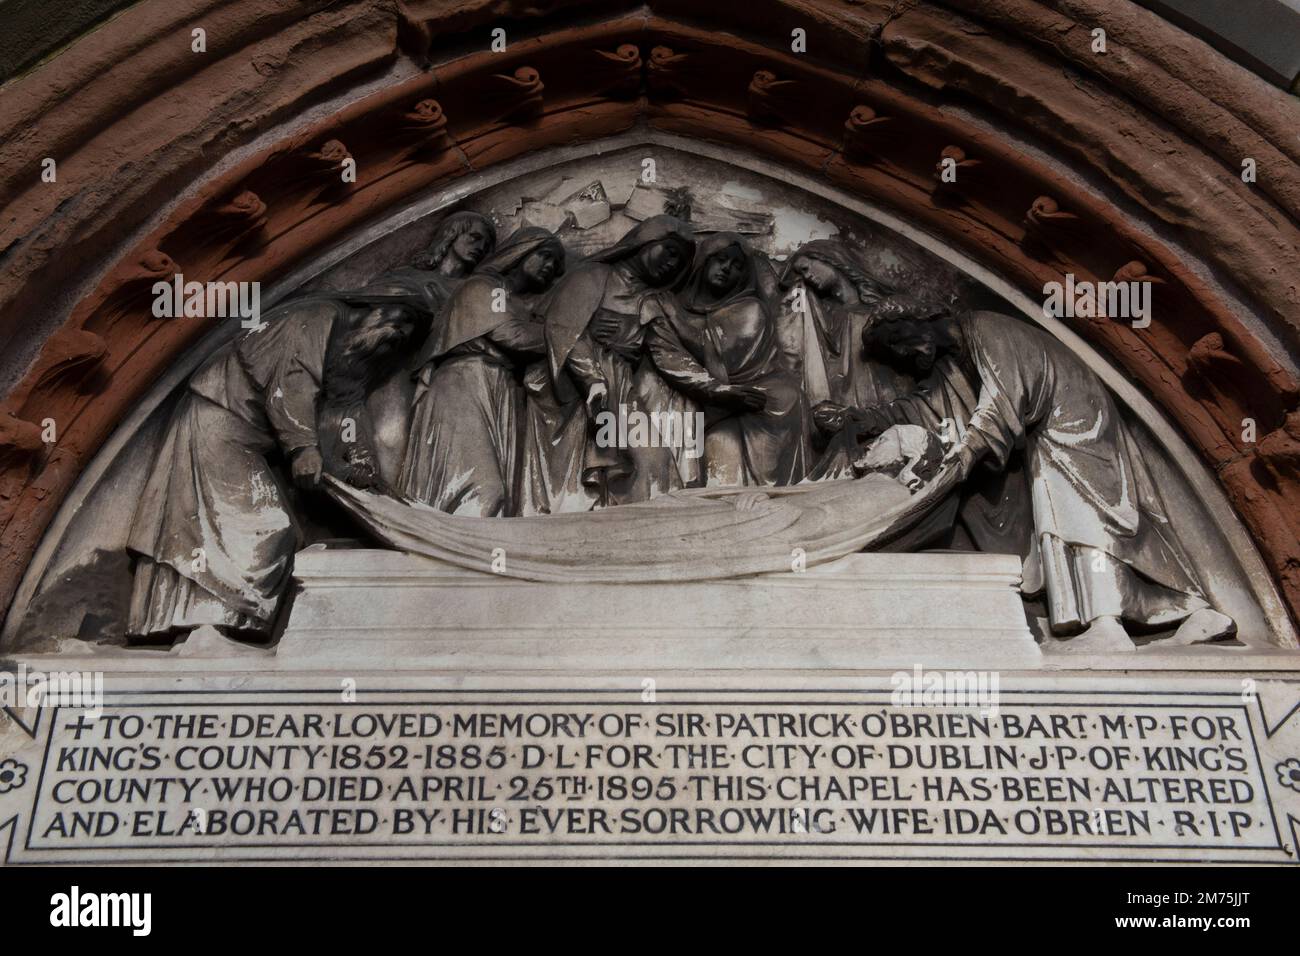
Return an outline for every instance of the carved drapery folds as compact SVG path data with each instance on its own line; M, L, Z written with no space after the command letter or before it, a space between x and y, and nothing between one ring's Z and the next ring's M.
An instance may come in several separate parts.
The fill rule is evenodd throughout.
M173 47L174 27L198 1L183 0L179 10L143 2L0 92L3 120L6 275L0 279L0 338L21 345L30 321L73 286L81 290L60 333L21 354L31 365L0 406L0 603L7 603L44 527L81 468L141 393L210 322L157 320L148 312L150 283L184 269L187 278L270 281L386 208L476 170L551 146L588 141L641 126L756 152L907 216L1032 296L1068 272L1081 279L1151 282L1155 305L1150 326L1090 317L1065 320L1146 389L1202 453L1254 534L1294 609L1300 606L1300 498L1295 471L1296 382L1274 350L1300 352L1300 151L1298 103L1210 52L1195 65L1164 52L1174 28L1146 11L1082 0L1065 10L1028 0L961 0L903 8L888 0L762 2L747 10L743 29L724 30L732 8L654 0L645 14L610 15L600 4L510 5L513 28L504 53L488 49L500 5L418 3L344 2L311 18L274 21L227 4L231 33L199 72ZM62 423L55 454L33 444L31 429L47 416ZM1105 20L1112 55L1095 56L1081 37L1099 20ZM58 183L34 182L43 156L59 159ZM1253 185L1240 178L1241 158L1253 157L1262 173ZM791 51L790 29L807 27L808 53ZM178 95L197 105L190 113L158 105ZM1243 418L1257 422L1258 441L1243 441ZM938 165L954 159L956 182L944 183ZM980 122L947 103L979 105ZM348 158L356 162L355 183L340 175ZM66 250L75 250L76 269L59 268ZM1177 232L1186 252L1156 237ZM249 149L233 166L224 161L239 146ZM1257 313L1243 323L1238 300Z

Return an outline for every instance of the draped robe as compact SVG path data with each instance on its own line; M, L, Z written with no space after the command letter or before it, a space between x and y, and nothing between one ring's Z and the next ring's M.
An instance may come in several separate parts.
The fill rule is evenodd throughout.
M427 388L431 372L432 345L438 338L440 316L446 303L463 278L448 276L436 270L405 266L387 272L366 287L369 292L404 292L423 299L423 309L433 320L430 332L423 346L412 362L399 369L371 392L367 400L367 411L373 427L374 443L381 472L386 480L396 484L399 480L409 436L410 415L414 399Z
M1048 334L1009 317L987 312L973 312L961 319L961 331L979 380L979 397L956 451L967 462L984 458L995 467L1005 467L1015 447L1023 445L1029 474L1031 504L1051 625L1059 633L1075 632L1100 616L1116 616L1135 624L1157 627L1173 624L1207 605L1187 557L1172 529L1164 502L1141 457L1140 449L1104 384L1077 356Z
M959 547L985 552L1017 554L1028 563L1022 590L1027 594L1037 593L1042 587L1037 560L1029 493L1022 454L1012 456L1003 469L975 468L952 503L956 508L936 511L928 527L917 529L911 543L916 547ZM963 433L979 399L979 383L973 368L968 368L954 355L941 356L930 374L911 392L889 402L857 410L872 420L878 432L893 424L915 424L954 441ZM809 476L814 480L854 477L854 464L864 449L851 425L835 436Z
M316 297L291 305L283 317L221 348L193 375L172 414L153 471L141 494L126 547L137 558L127 632L136 635L162 634L172 629L209 624L268 631L289 580L293 555L300 545L300 534L287 504L287 492L267 457L279 450L287 457L309 447L320 447L317 418L327 353L334 330L346 314L346 306L328 298Z
M397 488L407 497L449 513L482 517L497 517L516 513L519 454L522 425L522 395L513 371L516 363L545 354L543 324L535 320L522 295L507 296L505 313L493 311L494 299L503 282L501 276L481 274L470 277L450 298L435 336L439 364L425 373L413 404L408 444Z
M779 341L775 320L760 294L753 251L737 236L722 232L701 243L697 256L697 267L682 297L684 309L663 309L651 325L647 348L662 377L674 388L697 399L707 410L705 453L708 485L790 485L802 480L810 464L811 414L797 373L788 366ZM738 247L745 258L744 270L732 290L714 302L704 287L703 272L711 256L732 246ZM742 411L708 405L711 391L721 385L748 385L763 391L768 402L761 411Z
M593 384L605 384L609 411L646 411L644 393L657 391L644 381L652 371L643 370L645 327L641 305L648 294L626 263L587 262L560 282L548 303L546 326L549 367L538 363L525 375L526 418L521 487L521 513L527 515L581 511L648 499L651 480L645 467L638 473L640 450L596 445L584 400ZM617 321L617 333L599 342L587 328L598 315ZM568 334L573 325L579 327L576 335Z
M912 382L908 377L879 362L863 357L862 335L872 318L864 306L852 307L832 301L823 302L809 289L804 295L808 310L804 317L803 355L804 387L811 405L826 401L852 407L865 407L889 401L911 390Z

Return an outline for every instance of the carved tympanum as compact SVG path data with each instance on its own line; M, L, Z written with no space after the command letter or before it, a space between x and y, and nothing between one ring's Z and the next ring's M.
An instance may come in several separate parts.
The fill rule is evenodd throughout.
M780 270L747 238L725 230L702 233L670 214L649 215L603 248L575 257L549 229L526 224L498 243L486 218L466 211L445 219L424 255L353 292L315 292L279 306L260 330L221 348L195 373L174 409L129 535L134 581L128 630L154 638L208 623L250 636L270 632L284 598L296 548L290 480L310 498L324 489L383 541L457 561L471 519L525 518L502 528L512 563L590 576L649 559L672 566L673 553L617 531L619 518L661 521L666 542L696 514L679 503L714 487L735 509L709 513L707 570L683 557L679 574L740 574L773 545L753 516L775 507L789 515L772 528L799 527L811 554L829 554L859 526L863 540L901 481L917 498L904 526L890 530L892 548L963 547L1020 554L1026 560L1026 594L1042 593L1052 632L1073 648L1132 648L1123 621L1182 644L1230 636L1234 621L1211 605L1138 449L1140 443L1103 384L1078 357L1045 333L1007 316L961 307L961 296L899 270L898 262L841 240L814 240L794 249ZM374 426L378 389L394 373L413 377L400 469L384 476ZM602 542L592 555L569 553L574 534ZM1033 507L1025 475L1033 471L1038 489ZM677 503L651 512L621 505ZM776 505L764 489L787 489Z

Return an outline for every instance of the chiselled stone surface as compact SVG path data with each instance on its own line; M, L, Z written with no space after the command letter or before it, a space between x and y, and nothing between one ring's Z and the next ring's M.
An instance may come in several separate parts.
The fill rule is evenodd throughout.
M525 582L490 572L491 556L484 554L484 571L472 571L397 552L316 550L299 554L294 572L302 587L276 655L277 666L342 666L363 659L382 659L394 667L454 667L467 670L583 671L651 670L667 661L684 668L741 670L910 666L1035 667L1042 657L1025 622L1018 595L1019 561L1008 555L856 555L805 571L718 582L591 584Z
M917 671L858 681L728 679L706 687L645 677L590 683L519 678L487 690L472 681L402 682L363 677L347 688L310 680L268 691L260 680L207 678L201 683L122 678L95 720L74 709L47 709L25 729L8 723L10 786L0 794L0 817L10 821L5 863L314 861L799 860L850 862L897 861L1292 863L1300 796L1296 682L1201 681L1148 680L1141 698L1096 681L1016 677L991 685L976 676Z
M8 145L0 339L9 336L0 419L0 706L0 846L5 864L128 862L877 861L1294 863L1300 779L1297 498L1294 282L1300 201L1294 102L1143 9L1088 0L947 0L944 6L831 0L627 4L350 0L309 2L135 4L67 52L0 88L0 143ZM202 70L171 40L198 9L225 22ZM506 11L509 40L473 41Z
M1149 389L1223 476L1225 488L1265 548L1269 565L1288 596L1297 591L1293 488L1253 485L1240 477L1257 464L1237 448L1230 423L1250 416L1270 431L1295 407L1295 389L1287 362L1295 205L1294 101L1149 12L1082 0L1062 8L1023 0L953 0L972 22L954 32L951 10L873 2L766 2L757 18L731 4L709 7L658 0L649 18L602 7L602 22L549 30L548 16L577 14L583 3L515 11L538 35L507 56L463 53L457 31L483 28L497 9L491 3L387 5L359 1L306 18L278 3L229 5L232 33L197 79L183 67L190 53L172 39L194 10L139 4L5 90L15 178L3 184L13 200L12 282L1 291L5 326L30 333L8 350L10 381L31 372L8 396L5 410L27 425L42 410L71 423L54 449L7 456L0 496L0 594L8 599L63 495L144 387L197 340L197 328L116 319L107 300L143 257L163 247L189 267L239 280L271 279L331 238L419 190L557 143L584 141L637 125L731 143L834 178L857 194L894 205L1029 290L1054 275L1022 245L1018 225L1033 197L1054 194L1075 170L1091 171L1142 208L1135 217L1093 191L1056 197L1087 221L1069 250L1075 270L1104 278L1137 255L1162 279L1175 324L1139 335L1092 322L1081 329ZM110 324L95 391L70 378L45 391L35 390L34 346L66 318L67 333ZM1185 353L1213 332L1261 374L1234 383L1219 416L1184 389ZM1022 188L982 190L975 202L937 203L930 173L940 149L959 147ZM335 139L354 150L367 176L323 205L297 191L310 185L292 160ZM238 257L204 246L211 211L246 191L266 202L268 247L240 242ZM544 88L542 116L513 126L474 92L492 77L517 78L520 69L533 69ZM427 101L436 82L449 147L412 150L412 106ZM979 100L999 125L991 131L935 104L927 90ZM862 106L890 119L890 137L864 153L861 132L844 124ZM122 238L190 184L197 185L137 247L121 249ZM44 267L49 253L74 239L93 279ZM1152 237L1151 222L1199 237L1195 263ZM43 190L26 171L50 154L61 157L59 188ZM883 52L902 72L888 81L862 78L873 51ZM302 105L337 96L328 123L298 123ZM1095 22L1105 22L1115 53L1096 57L1084 41ZM215 172L216 157L255 140L274 143ZM1047 161L1016 146L1026 120L1051 154ZM1268 172L1247 190L1235 172L1244 152ZM790 56L790 30L806 23L814 57ZM176 100L205 103L201 122L184 112L157 107ZM1061 59L1092 84L1087 94L1061 79ZM1156 165L1134 158L1136 140L1169 157ZM791 110L778 93L800 88L810 109ZM630 98L631 66L644 64L643 97ZM746 88L759 73L781 86L760 83L751 119ZM744 14L752 42L727 29L728 18ZM147 140L154 163L131 162L130 152ZM133 110L116 116L121 89L133 90ZM393 81L376 93L372 77L390 67ZM1235 296L1248 298L1259 314L1244 317ZM1204 281L1211 274L1231 276L1235 289ZM36 306L52 296L59 304L51 315ZM300 55L326 46L330 56Z

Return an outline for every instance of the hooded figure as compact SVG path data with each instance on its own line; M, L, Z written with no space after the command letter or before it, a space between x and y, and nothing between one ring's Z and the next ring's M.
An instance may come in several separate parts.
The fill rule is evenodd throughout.
M646 324L665 309L660 301L686 268L694 248L689 226L663 214L643 221L613 246L592 256L566 276L550 297L545 311L546 363L531 368L526 378L527 419L521 492L522 514L544 514L578 511L648 499L656 486L680 487L658 448L620 447L598 440L594 422L603 411L616 416L643 412L647 394L658 394L661 384L644 351ZM649 473L656 468L665 472L657 478Z
M537 226L519 229L452 294L426 350L431 356L414 401L406 452L398 484L401 494L449 513L483 517L507 516L515 511L522 396L514 369L545 355L544 327L529 305L528 293L544 292L564 270L565 249L553 233Z
M793 485L802 479L809 466L811 415L796 372L790 368L779 344L777 326L761 289L761 262L752 248L738 235L720 232L700 243L692 272L680 297L684 311L655 320L650 333L650 352L661 375L674 387L702 402L708 412L705 451L708 485Z

